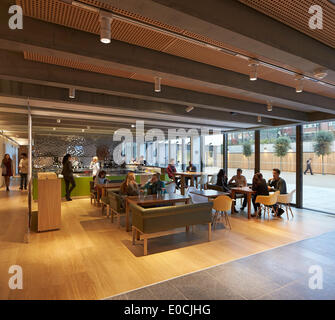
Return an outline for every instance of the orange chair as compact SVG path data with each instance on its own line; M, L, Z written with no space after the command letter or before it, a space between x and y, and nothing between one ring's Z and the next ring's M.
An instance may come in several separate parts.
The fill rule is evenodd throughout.
M231 230L231 226L227 212L227 211L231 210L233 200L229 197L225 195L216 198L213 202L213 208L215 211L215 213L213 221L214 231L218 222L224 223L224 221L228 224ZM223 216L224 218L224 220L223 221Z
M268 196L264 196L260 195L257 196L255 202L260 204L260 206L259 210L265 209L264 210L264 215L266 211L268 215L268 218L270 218L270 212L273 207L277 202L278 197L280 193L281 192L277 191Z

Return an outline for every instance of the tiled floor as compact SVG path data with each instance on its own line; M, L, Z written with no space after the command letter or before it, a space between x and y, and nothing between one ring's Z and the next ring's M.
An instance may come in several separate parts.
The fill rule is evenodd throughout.
M182 300L187 299L194 300L213 299L226 300L230 299L285 300L320 299L335 300L335 252L334 248L335 238L335 232L330 232L317 237L304 240L267 251L197 272L109 298L113 300ZM308 283L314 283L312 278L315 274L313 266L321 267L322 274L320 280L324 289L311 289Z

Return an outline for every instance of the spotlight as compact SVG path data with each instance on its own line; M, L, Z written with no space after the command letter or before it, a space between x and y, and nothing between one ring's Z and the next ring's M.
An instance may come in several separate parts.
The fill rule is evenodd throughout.
M320 68L316 69L313 73L314 77L315 77L320 80L324 79L328 74L328 71L322 68Z
M190 112L195 108L193 106L189 106L185 109L186 112Z
M75 97L75 88L69 88L69 98L74 99Z
M257 122L260 122L258 123L262 122L262 120L261 116L258 116L257 118Z
M303 82L304 76L297 74L295 77L296 82L297 80L296 89L296 93L300 93L303 92Z
M257 69L259 65L259 62L256 60L249 60L250 74L249 78L250 78L251 81L256 81L257 79L258 74L257 73Z
M112 19L108 17L104 16L100 16L100 41L105 44L107 44L111 43L111 25Z
M54 126L53 131L56 131L56 128Z
M85 131L85 129L83 129L80 131L84 133Z
M155 92L161 92L161 78L159 77L155 77L155 86L154 88Z
M57 119L57 123L61 123L61 119Z
M135 125L133 124L132 123L131 128L135 128Z
M267 111L270 112L274 109L273 108L271 102L267 102Z

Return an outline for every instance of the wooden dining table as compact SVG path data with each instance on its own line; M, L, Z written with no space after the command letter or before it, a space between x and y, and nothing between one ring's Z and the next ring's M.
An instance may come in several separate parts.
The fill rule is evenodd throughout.
M213 199L223 195L230 196L230 193L218 191L216 190L195 190L190 192L191 193L196 195L205 197L209 199Z
M178 195L174 193L169 194L168 192L167 194L159 195L148 195L130 196L126 197L126 232L130 231L130 225L129 221L130 211L130 203L132 203L136 204L140 206L147 207L163 204L175 205L175 204L179 202L183 203L188 204L190 200L189 196L182 195Z
M235 188L231 188L231 195L232 199L234 199L236 198L236 194L245 194L247 195L248 211L248 219L252 218L251 217L251 199L253 194L255 194L255 190L254 192L250 187L233 187ZM235 205L233 201L231 212L234 213L235 211Z
M210 174L202 172L175 172L174 175L176 177L180 177L181 181L180 187L181 193L182 195L186 195L185 194L186 178L189 178L191 182L190 186L193 187L194 185L194 181L199 177L203 175L211 176L214 174Z

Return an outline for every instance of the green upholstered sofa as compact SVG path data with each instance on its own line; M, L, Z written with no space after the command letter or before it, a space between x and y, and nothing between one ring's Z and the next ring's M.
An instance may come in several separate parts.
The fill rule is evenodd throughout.
M150 208L144 208L132 203L130 205L130 209L132 213L132 221L133 243L135 245L135 238L140 239L141 236L144 241L144 255L147 255L147 239L161 236L181 231L171 231L174 229L182 227L186 227L186 231L188 231L189 226L201 224L208 224L208 242L211 238L212 205L211 201L206 203L191 204Z

